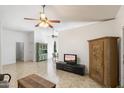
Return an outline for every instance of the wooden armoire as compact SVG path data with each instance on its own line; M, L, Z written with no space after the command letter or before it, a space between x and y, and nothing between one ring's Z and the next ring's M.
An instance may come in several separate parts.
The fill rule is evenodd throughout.
M118 84L119 80L118 76L119 78L119 58L118 41L118 37L104 37L96 39L92 40L89 40L89 73L90 77L101 84L106 87L116 87Z

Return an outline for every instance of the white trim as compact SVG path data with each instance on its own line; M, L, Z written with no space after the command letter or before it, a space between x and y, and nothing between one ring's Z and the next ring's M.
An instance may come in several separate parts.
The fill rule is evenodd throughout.
M0 21L0 73L4 72L2 70L2 23Z
M120 34L122 34L121 47L121 86L124 86L124 25L122 28L122 33Z

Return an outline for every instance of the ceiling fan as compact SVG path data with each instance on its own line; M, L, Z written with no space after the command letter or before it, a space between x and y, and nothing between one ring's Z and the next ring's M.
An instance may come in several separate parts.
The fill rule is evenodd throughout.
M56 38L58 37L57 30L56 32L54 28L51 29L53 29L53 33L49 36L47 37Z
M40 11L40 17L38 19L32 18L23 18L26 20L34 20L38 21L38 24L35 25L35 27L48 27L53 28L53 27L51 23L60 23L60 20L48 20L48 19L45 14L45 5L43 5L42 8L43 9L41 13Z

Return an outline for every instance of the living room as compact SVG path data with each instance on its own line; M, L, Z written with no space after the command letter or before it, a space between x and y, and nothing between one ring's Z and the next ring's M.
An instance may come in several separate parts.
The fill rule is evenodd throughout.
M77 6L71 5L72 6L66 5L61 6L59 5L48 5L44 6L36 5L14 5L10 6L6 5L4 6L0 6L0 10L2 14L1 16L0 31L0 73L8 73L12 76L8 87L18 88L18 80L32 74L36 74L49 81L55 84L56 88L82 88L86 87L90 88L94 87L98 88L105 87L112 87L114 86L106 86L101 84L96 80L92 79L89 75L91 63L90 55L92 54L90 51L91 47L90 46L90 42L95 39L105 39L111 38L116 39L115 45L109 44L115 46L113 50L108 50L111 54L111 55L107 54L110 58L117 60L117 64L116 61L113 66L118 65L118 69L115 69L116 74L120 74L116 77L117 84L113 87L123 87L124 82L124 78L123 49L124 45L123 44L123 40L124 34L123 29L124 21L124 16L123 9L124 11L124 6L118 5L75 5ZM69 56L69 58L75 58L76 65L78 64L82 66L83 65L85 69L83 74L84 75L80 75L63 70L59 69L56 64L57 63L62 61L64 64L65 58L66 60L65 56ZM35 20L24 20L27 18L34 18L38 19L42 8L49 20L50 19L61 20L57 24L53 23L52 26L50 24L47 28L41 27L35 27L39 21ZM23 43L23 47L21 50L23 54L22 60L16 61L17 57L16 53L17 43ZM39 52L41 48L37 48L42 44L47 44L47 48L46 53L47 55L43 61ZM115 56L111 56L115 53L113 51L117 50L116 51ZM54 53L57 53L57 56L53 56ZM68 64L73 67L75 64ZM111 46L106 46L109 47ZM101 57L104 58L106 57Z

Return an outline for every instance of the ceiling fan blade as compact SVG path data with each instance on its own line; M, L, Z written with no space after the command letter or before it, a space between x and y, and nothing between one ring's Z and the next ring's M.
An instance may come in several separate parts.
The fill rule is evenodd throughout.
M53 28L53 27L49 22L45 22L49 25L49 27Z
M49 22L58 23L60 23L60 20L49 20Z
M40 23L39 23L34 26L37 27L38 27Z
M23 18L26 20L40 20L40 19L28 18Z
M48 23L49 27L53 28L53 27L50 23L49 25Z

